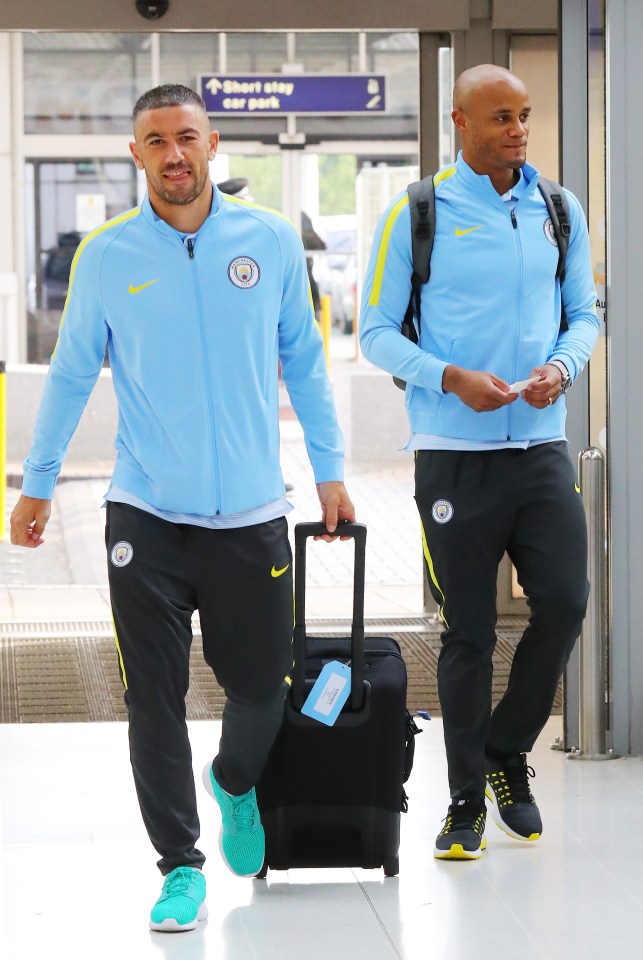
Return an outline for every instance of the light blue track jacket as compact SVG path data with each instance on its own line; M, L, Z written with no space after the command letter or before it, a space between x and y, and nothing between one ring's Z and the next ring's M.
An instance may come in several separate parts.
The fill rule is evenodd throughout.
M192 258L179 233L155 215L147 197L140 207L119 215L83 239L72 264L69 291L24 473L23 494L50 499L65 452L102 365L107 346L119 411L113 483L158 509L211 516L247 510L285 495L279 456L278 358L292 403L303 428L316 482L343 479L343 446L325 366L321 336L314 319L302 242L294 229L281 215L221 194L215 186L211 212L196 236Z
M509 209L486 176L476 174L459 154L456 164L435 174L436 226L429 282L421 288L421 342L416 346L399 333L410 295L412 267L410 209L406 191L394 199L378 224L365 281L360 320L360 336L363 353L372 363L407 381L405 400L412 432L475 441L542 440L563 437L566 417L564 397L542 411L532 407L521 399L496 411L478 413L463 403L456 394L442 392L442 373L448 364L495 374L510 384L527 378L533 368L555 358L564 363L574 381L593 350L599 327L586 221L577 199L569 192L571 231L562 297L569 329L560 334L561 286L555 278L559 252L546 205L537 187L539 171L527 164L521 169L528 185L514 207L515 227Z

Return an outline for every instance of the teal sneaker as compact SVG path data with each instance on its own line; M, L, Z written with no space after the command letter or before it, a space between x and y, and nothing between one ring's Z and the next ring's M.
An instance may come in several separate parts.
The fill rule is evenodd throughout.
M265 852L265 837L256 800L256 796L254 787L247 793L237 796L230 795L221 788L214 776L211 764L207 764L203 772L203 782L207 791L217 802L221 810L222 824L219 836L219 846L224 862L234 874L243 877L253 877L262 869Z
M206 893L206 881L201 870L187 866L176 868L166 876L161 893L150 914L150 926L151 930L175 932L187 931L196 928L198 921L207 919L208 911L204 902Z

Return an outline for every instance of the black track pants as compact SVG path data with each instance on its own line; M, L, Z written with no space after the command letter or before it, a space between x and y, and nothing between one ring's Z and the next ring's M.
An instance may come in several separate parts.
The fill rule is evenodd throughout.
M163 875L180 865L202 866L205 857L195 846L200 833L185 706L188 687L192 612L199 610L205 658L226 693L221 742L213 765L218 782L231 794L245 793L257 782L283 718L286 683L292 664L293 600L291 554L285 518L243 528L212 530L185 524L173 524L126 504L108 503L106 535L111 600L129 718L130 755L141 812L151 841L161 856L159 866Z
M440 608L445 626L438 668L438 687L443 716L451 797L484 796L484 754L486 744L506 754L530 751L550 714L558 682L580 632L588 597L586 524L582 502L576 488L575 472L564 442L550 442L525 449L477 452L419 451L416 458L416 499L423 527L425 559L432 593ZM496 640L496 585L498 566L506 550L514 566L530 607L530 621L516 649L506 694L491 712L492 682L492 656Z

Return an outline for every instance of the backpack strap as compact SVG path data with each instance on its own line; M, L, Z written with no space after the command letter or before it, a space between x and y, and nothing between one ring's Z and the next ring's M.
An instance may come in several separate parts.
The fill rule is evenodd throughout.
M557 268L555 276L560 279L560 284L564 283L566 258L571 230L570 221L570 211L568 199L562 187L556 182L540 177L538 187L548 209L558 244L559 256ZM562 333L568 330L568 324L563 306L561 304L560 332Z
M412 254L413 271L411 277L411 294L404 320L409 326L408 336L414 343L418 343L418 337L421 327L421 287L428 281L430 274L430 260L435 234L435 195L432 175L409 184L408 188L411 222ZM414 315L417 323L417 333L413 322Z
M411 223L412 257L411 294L401 326L401 334L414 343L418 343L421 326L421 286L428 281L430 274L430 260L435 233L435 195L432 175L411 183L408 188ZM403 390L407 387L404 381L394 376L393 380L398 387Z
M570 222L570 211L568 199L562 187L557 182L540 177L538 186L546 205L551 218L554 231L558 243L559 257L556 273L556 277L560 279L561 285L565 277L565 264L571 229Z

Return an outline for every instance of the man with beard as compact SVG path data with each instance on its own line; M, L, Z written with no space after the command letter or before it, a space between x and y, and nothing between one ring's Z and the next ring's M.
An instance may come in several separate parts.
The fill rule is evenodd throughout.
M134 140L129 146L137 168L145 172L148 192L141 206L121 214L83 239L73 262L67 300L25 470L22 495L12 515L11 542L31 548L41 545L54 487L66 449L108 351L119 410L115 468L107 494L106 546L115 630L129 719L130 756L141 812L165 881L149 923L156 930L190 930L206 917L203 854L195 847L200 832L185 709L193 611L199 610L204 653L227 697L218 754L204 772L204 784L222 809L220 848L226 865L237 875L252 876L262 868L265 840L254 789L280 726L292 657L292 567L285 515L289 509L279 462L278 362L305 436L326 527L332 534L341 520L354 520L354 510L343 484L343 447L309 295L305 256L298 233L280 215L221 193L210 181L208 162L214 158L219 135L210 129L203 101L192 89L167 84L145 93L134 107Z

